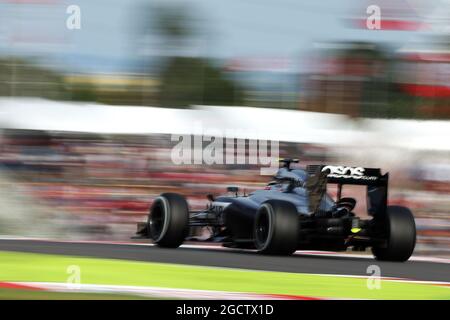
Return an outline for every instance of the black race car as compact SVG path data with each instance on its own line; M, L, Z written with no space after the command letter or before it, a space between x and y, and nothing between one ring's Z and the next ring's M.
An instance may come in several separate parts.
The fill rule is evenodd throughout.
M284 159L280 168L274 178L264 189L241 195L237 187L228 187L228 194L216 197L212 194L206 195L209 202L205 210L191 211L185 198L176 193L164 193L155 199L150 209L147 222L139 223L137 234L141 237L151 238L158 246L173 248L180 246L186 239L200 239L193 235L194 230L207 227L210 231L210 238L201 240L220 242L229 247L252 249L265 254L288 255L300 249L344 251L350 246L354 250L364 250L370 246L374 255L378 260L405 261L412 255L416 240L416 231L414 217L410 210L404 206L387 206L388 184L388 173L382 175L380 169L356 167L321 165L308 166L304 169L291 168L291 163L298 163L297 159ZM353 213L357 201L349 197L341 197L342 187L347 184L367 186L367 208L370 219L362 219ZM337 184L337 199L333 199L327 192L327 184Z

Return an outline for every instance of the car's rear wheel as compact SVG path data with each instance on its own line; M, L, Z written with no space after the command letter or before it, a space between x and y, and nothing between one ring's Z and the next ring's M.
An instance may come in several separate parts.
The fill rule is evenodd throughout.
M413 214L408 208L399 206L388 206L385 219L381 222L383 225L386 242L384 246L374 246L372 249L373 254L377 260L390 261L401 261L399 262L407 261L414 251L416 240L416 228Z
M189 210L187 202L183 196L173 193L164 193L155 199L150 209L148 220L148 225L149 235L158 246L173 248L179 247L183 242L187 235L188 229Z
M266 254L289 255L296 251L299 228L298 214L294 205L286 201L274 200L269 200L261 205L256 214L254 228L254 240L257 251Z

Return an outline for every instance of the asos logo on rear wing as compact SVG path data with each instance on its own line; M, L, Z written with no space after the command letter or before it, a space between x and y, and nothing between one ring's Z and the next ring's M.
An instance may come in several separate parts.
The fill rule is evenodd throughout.
M327 176L329 178L339 178L348 179L363 180L374 181L378 179L379 177L375 175L366 175L366 169L362 167L334 166L328 165L323 168L321 172L329 172Z
M327 173L327 178L340 179L349 179L349 184L353 180L356 184L356 180L362 180L364 185L367 182L371 181L376 182L380 177L380 169L366 168L360 167L338 166L328 165L323 167L321 171Z
M358 178L364 176L365 170L364 168L360 167L352 167L338 166L334 166L328 165L323 168L322 171L323 172L329 171L329 175L338 176L346 176L354 178Z

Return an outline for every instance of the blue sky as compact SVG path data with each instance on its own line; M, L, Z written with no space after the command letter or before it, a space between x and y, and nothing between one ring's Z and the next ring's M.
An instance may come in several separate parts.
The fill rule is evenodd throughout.
M365 15L365 6L361 6L361 0L332 0L322 1L276 0L187 0L183 1L167 0L55 0L56 6L31 5L15 5L0 2L0 40L6 36L31 33L50 35L59 40L57 45L45 45L41 43L24 44L18 43L0 45L0 54L11 54L31 55L58 58L66 70L82 70L90 72L116 71L123 69L132 61L142 56L136 41L135 33L139 19L147 14L140 9L143 3L179 3L188 4L194 16L196 25L202 32L203 36L198 38L187 54L224 58L248 56L263 56L298 57L314 47L316 42L357 40L394 43L398 46L402 46L414 40L417 34L403 31L375 31L348 28L343 18L348 15ZM81 30L67 30L65 26L66 15L65 8L72 3L81 7ZM149 52L150 56L161 52L157 42L154 38L150 43ZM147 19L151 19L150 12Z

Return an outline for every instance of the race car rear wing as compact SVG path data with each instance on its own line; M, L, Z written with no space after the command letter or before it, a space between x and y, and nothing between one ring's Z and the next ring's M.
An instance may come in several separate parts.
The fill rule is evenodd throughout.
M385 215L387 206L388 187L389 173L382 174L380 168L370 168L328 165L308 165L306 171L310 174L319 174L317 173L327 174L327 183L332 184L338 184L338 189L337 200L341 199L342 187L344 185L367 185L367 196L368 214L375 216Z

